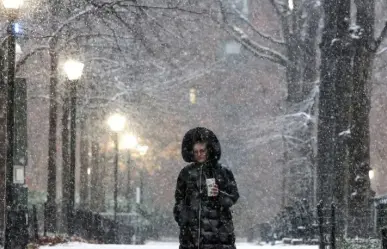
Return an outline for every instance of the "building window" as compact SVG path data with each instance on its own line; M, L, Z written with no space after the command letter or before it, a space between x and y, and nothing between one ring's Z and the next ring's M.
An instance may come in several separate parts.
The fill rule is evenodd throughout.
M239 55L241 51L241 44L238 42L234 40L229 40L231 41L226 41L225 46L225 51L226 55Z
M190 91L190 100L191 104L196 104L196 90L195 88L191 88Z

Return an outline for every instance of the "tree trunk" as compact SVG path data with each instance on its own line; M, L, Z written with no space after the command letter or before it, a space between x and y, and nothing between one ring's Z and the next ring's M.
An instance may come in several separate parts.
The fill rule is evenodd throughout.
M334 201L338 206L338 216L339 231L344 231L347 225L347 236L368 238L370 230L370 181L368 175L370 167L369 142L370 80L375 43L373 35L374 31L374 0L366 1L355 1L357 12L357 26L361 27L353 33L349 33L349 23L351 19L351 0L342 0L337 2L333 0L324 2L325 18L322 46L322 56L319 121L318 140L318 167L319 197L327 205ZM350 133L344 132L350 129Z
M318 60L317 53L317 49L319 25L321 18L321 8L319 4L315 1L309 1L307 4L308 17L306 23L306 31L304 44L303 63L303 68L302 83L303 81L302 90L302 99L305 100L311 92L316 85L315 81L316 82L318 78L318 74L317 61Z
M6 176L6 154L7 148L6 150L7 143L6 137L7 111L5 107L7 102L7 85L5 77L6 75L5 67L6 65L6 60L5 51L6 53L6 48L3 43L0 49L0 104L2 107L0 110L0 178L2 179L0 182L0 205L4 208L0 208L0 230L2 233L5 229L5 206L6 186L5 182ZM1 237L4 239L4 236Z
M100 167L99 158L99 145L97 141L93 140L92 143L91 149L92 153L91 166L90 164L91 172L91 187L90 185L91 191L91 210L98 212L100 209L101 211L100 202L100 196L103 189L103 186L100 181L100 178L103 177L102 173L103 173Z
M100 165L101 175L99 179L99 183L101 186L98 199L99 199L99 212L105 212L106 210L105 206L105 202L106 186L108 185L106 181L109 178L105 177L107 176L106 163L107 165L107 158L106 151L103 151L101 147L100 148L100 153L101 157L99 165Z
M368 237L370 230L371 203L370 202L370 180L368 174L370 167L370 144L369 115L371 106L370 96L372 65L374 54L373 50L375 46L374 35L375 11L375 1L371 0L363 1L355 0L357 11L357 25L362 28L359 34L359 39L355 40L355 55L353 65L354 69L352 112L352 131L351 129L352 138L350 146L350 158L351 162L350 175L350 204L349 209L350 213L349 236L353 237L357 236L362 237Z
M282 16L281 19L283 34L286 46L286 51L289 62L286 68L286 77L288 94L287 95L287 101L290 103L296 103L300 101L301 85L300 83L301 79L300 67L299 66L300 62L299 59L301 58L299 44L300 46L299 39L297 36L297 31L292 29L293 27L292 23L297 21L291 16Z
M47 191L47 206L48 210L46 219L48 220L48 228L47 228L49 232L56 232L56 211L57 213L56 204L56 193L57 189L56 184L56 174L57 170L56 161L56 150L57 116L57 92L56 92L58 72L57 73L58 61L58 57L54 45L50 43L50 49L49 53L51 60L50 66L51 70L50 81L50 89L49 87L50 95L49 118L48 157L48 168Z
M337 22L337 0L327 0L323 2L324 15L324 27L322 35L321 52L321 80L320 85L318 130L317 161L317 183L318 187L317 192L317 200L322 201L325 206L329 205L333 200L332 195L333 191L332 187L333 185L334 163L334 154L335 148L334 144L335 130L335 85L336 71L334 54L331 46L336 36Z
M317 55L318 48L317 46L319 38L319 26L322 16L322 12L320 4L318 1L309 1L305 7L308 14L307 19L305 24L306 28L305 39L303 43L302 86L301 98L303 102L305 100L313 102L309 109L309 115L315 117L319 114L317 112L318 105L317 101L318 97L314 92L314 88L319 75L317 65L318 58ZM307 122L307 127L302 138L305 143L301 150L303 155L307 159L305 162L305 168L310 172L307 178L308 184L307 195L309 204L317 205L315 195L316 195L315 182L316 170L315 159L316 153L315 148L316 146L314 138L316 134L316 124L309 119Z
M290 17L282 17L282 23L284 38L289 59L289 64L286 69L288 92L286 114L293 114L302 111L312 116L315 109L315 100L312 95L312 91L318 76L317 71L317 56L318 25L321 19L321 9L316 1L311 1L303 7L308 14L305 21L300 14L300 10L301 2L297 1ZM310 203L314 203L314 172L313 157L315 156L313 150L314 125L311 119L303 117L302 118L291 121L285 125L283 138L286 157L285 160L286 174L284 182L284 191L292 201L283 200L283 203L293 204L294 200L306 199ZM301 127L305 127L306 125L307 129Z
M56 150L57 122L57 95L58 71L58 55L56 49L57 42L57 38L52 38L52 39L49 45L50 67L50 81L49 94L50 98L49 105L49 124L48 147L48 164L47 193L47 217L45 217L48 223L48 228L47 228L49 232L56 232L57 227L57 223L56 192L57 191L56 176L57 167L56 163L57 157ZM60 10L60 0L51 0L49 1L51 12L51 26L52 30L56 30L56 19Z
M349 128L352 80L352 62L353 52L349 30L351 14L351 0L340 0L337 12L337 37L334 49L337 60L337 77L335 81L336 99L336 103L337 107L335 117L336 123L335 132L336 130L335 139L336 144L335 157L335 171L331 173L335 175L333 192L334 196L334 200L337 206L337 223L339 236L344 236L347 225L347 201L348 165L348 151L347 147L348 135L346 132Z
M87 119L83 118L81 123L81 127L80 151L81 164L80 171L80 203L81 207L86 208L90 208L89 204L88 187L88 182L89 154L89 145L88 132L86 124L86 120Z

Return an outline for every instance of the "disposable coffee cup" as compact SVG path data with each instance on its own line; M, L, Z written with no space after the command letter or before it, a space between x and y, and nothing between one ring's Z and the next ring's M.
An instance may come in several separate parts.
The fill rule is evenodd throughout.
M216 196L211 193L211 189L215 186L216 182L215 184L215 178L210 178L206 179L207 188L208 192L208 196Z

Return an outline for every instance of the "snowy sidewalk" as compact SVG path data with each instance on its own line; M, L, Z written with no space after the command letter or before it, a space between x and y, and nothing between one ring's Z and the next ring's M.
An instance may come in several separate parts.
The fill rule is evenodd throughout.
M98 245L94 244L76 243L72 243L60 245L52 246L43 246L39 249L178 249L178 242L149 242L144 245ZM319 246L309 246L301 245L295 246L279 244L274 246L268 245L259 245L241 242L237 244L237 249L271 249L287 247L290 249L317 249Z

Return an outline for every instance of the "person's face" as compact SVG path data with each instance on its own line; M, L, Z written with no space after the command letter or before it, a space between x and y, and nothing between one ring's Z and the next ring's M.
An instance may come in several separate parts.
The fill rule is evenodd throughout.
M194 157L195 161L201 163L202 163L206 162L208 158L208 154L207 147L205 143L199 143L195 144L193 149Z

